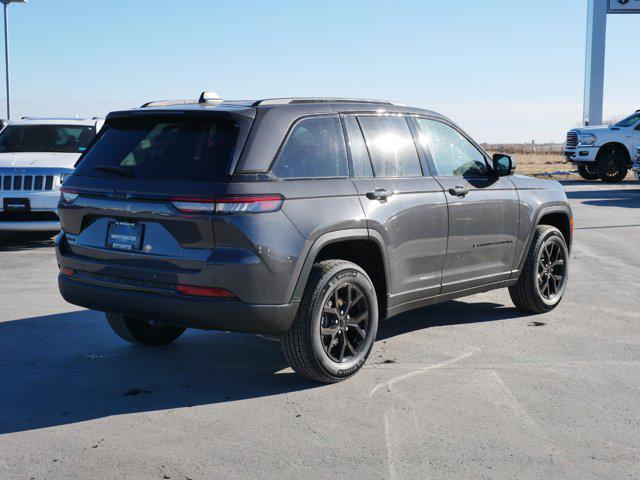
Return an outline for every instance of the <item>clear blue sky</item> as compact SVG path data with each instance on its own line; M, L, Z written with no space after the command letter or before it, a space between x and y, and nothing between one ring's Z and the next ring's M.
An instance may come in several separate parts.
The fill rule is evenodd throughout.
M10 5L10 40L12 60L12 94L14 115L103 115L111 110L136 106L148 100L167 98L194 98L204 89L214 90L224 98L253 98L287 96L334 96L390 98L450 115L480 141L502 142L562 140L566 131L581 118L587 0L461 0L325 1L108 0L29 0L28 4ZM640 107L640 57L637 45L640 15L609 16L605 95L605 117L628 113Z

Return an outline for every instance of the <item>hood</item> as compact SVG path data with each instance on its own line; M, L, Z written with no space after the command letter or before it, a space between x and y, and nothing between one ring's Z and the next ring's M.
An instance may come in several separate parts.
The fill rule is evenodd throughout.
M580 133L596 134L600 132L607 132L611 130L619 130L621 127L616 127L612 125L602 125L598 126L577 127L571 130Z
M52 168L73 169L76 162L81 154L79 153L32 152L20 153L0 153L0 168Z

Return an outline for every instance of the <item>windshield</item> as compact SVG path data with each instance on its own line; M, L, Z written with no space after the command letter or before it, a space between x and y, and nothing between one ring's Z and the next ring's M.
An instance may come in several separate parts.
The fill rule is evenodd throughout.
M632 126L639 121L640 121L640 111L639 111L622 120L616 124L616 126L621 127L630 127Z
M146 117L124 117L109 119L96 142L81 160L76 169L76 175L93 176L117 176L148 180L183 180L201 182L223 180L229 176L229 168L238 136L238 127L233 121L210 116L172 117L153 115Z
M45 152L82 153L95 135L95 130L94 126L54 125L8 125L0 134L0 152Z

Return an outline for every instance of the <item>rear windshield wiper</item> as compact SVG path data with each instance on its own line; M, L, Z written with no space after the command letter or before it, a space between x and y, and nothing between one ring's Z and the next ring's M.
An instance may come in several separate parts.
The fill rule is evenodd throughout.
M133 170L125 168L111 165L94 165L93 169L106 172L128 177L133 177L134 175Z

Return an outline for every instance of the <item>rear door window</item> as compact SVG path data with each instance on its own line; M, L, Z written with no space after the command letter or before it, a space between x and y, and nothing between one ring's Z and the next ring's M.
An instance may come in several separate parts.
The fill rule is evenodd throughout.
M108 119L99 137L92 147L88 150L76 169L75 174L89 176L116 176L147 180L168 180L202 182L212 182L224 180L229 177L230 164L236 145L239 129L235 122L229 119L210 116L197 116L185 117L149 115L145 117L125 117Z
M297 178L331 178L348 176L346 151L340 119L336 116L317 116L303 119L296 124L287 138L272 170L277 177L290 179Z
M373 167L374 172L377 177L422 177L422 171L414 140L406 120L404 116L359 116L358 118L366 143Z

